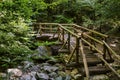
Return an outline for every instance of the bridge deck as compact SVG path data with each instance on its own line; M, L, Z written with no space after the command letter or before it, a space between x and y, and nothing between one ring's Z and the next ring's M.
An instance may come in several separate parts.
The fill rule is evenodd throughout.
M106 40L108 36L98 32L79 26L75 24L65 24L47 23L39 23L37 27L38 33L42 35L36 37L38 37L44 38L42 37L47 37L46 40L52 40L54 39L60 41L63 45L59 49L60 53L64 53L68 52L68 59L66 63L66 64L70 64L69 65L75 62L76 65L73 66L79 66L79 69L82 69L83 66L84 70L81 70L83 75L85 74L85 75L88 79L89 77L92 73L96 74L107 73L110 71L111 71L115 74L120 78L120 74L116 72L116 70L108 63L113 63L114 61L112 55L114 55L119 61L120 59L120 57L116 55L116 54L109 46L106 42ZM98 67L101 63L102 67L103 68ZM48 32L50 28L50 33L45 33ZM48 27L46 28L45 28L46 25ZM47 29L47 31L45 31L45 29ZM45 27L43 28L42 26L43 26ZM53 27L55 28L52 28Z

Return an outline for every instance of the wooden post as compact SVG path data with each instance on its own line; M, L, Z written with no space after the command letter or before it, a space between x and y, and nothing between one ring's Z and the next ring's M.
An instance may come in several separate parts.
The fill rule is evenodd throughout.
M59 34L58 32L59 37L59 41L62 41L61 36L61 34L62 30L60 26L59 27Z
M102 50L104 50L103 54L104 52L103 58L106 59L108 57L105 55L109 54L107 55L109 56L111 60L113 60L111 56L110 52L105 43L104 43L103 47L104 49ZM105 37L103 41L104 42L107 42L107 39Z
M76 37L76 62L78 65L79 61L79 54L78 56L79 52L79 47L80 41L79 43L79 38Z
M120 56L116 55L118 54L112 50L108 44L104 41L103 42L109 50L115 57L116 58L119 60L120 60Z
M64 29L62 29L62 41L64 44Z
M68 31L68 45L69 55L70 53L70 33Z
M103 54L104 52L103 57L105 60L106 58L106 47L104 43L103 48Z
M58 25L58 41L60 41L60 30Z
M74 47L73 51L72 51L67 63L69 63L71 60L76 49L76 47Z
M105 44L103 44L103 51L104 55L103 53L103 58L106 59L106 55L107 49ZM106 42L106 38L105 38L102 40Z
M85 53L84 52L83 47L82 40L80 40L80 48L83 60L85 72L86 76L86 80L89 80L89 71L87 62Z
M48 33L52 33L52 25L50 25L50 32Z
M39 27L40 29L40 35L42 35L42 27L41 23Z

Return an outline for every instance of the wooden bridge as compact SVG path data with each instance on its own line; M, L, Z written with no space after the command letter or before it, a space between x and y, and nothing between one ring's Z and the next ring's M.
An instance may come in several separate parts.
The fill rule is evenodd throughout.
M34 25L34 29L36 32L36 36L39 36L39 38L46 38L48 40L56 40L63 44L62 45L61 47L60 47L58 52L61 53L67 53L69 56L66 62L67 65L65 66L76 66L84 77L85 75L88 80L90 76L96 74L105 74L111 71L119 78L120 78L120 74L118 73L117 72L110 64L114 62L114 58L120 60L120 56L117 55L109 46L106 41L107 41L108 35L103 34L96 31L85 28L75 24L67 24L49 23L35 23Z

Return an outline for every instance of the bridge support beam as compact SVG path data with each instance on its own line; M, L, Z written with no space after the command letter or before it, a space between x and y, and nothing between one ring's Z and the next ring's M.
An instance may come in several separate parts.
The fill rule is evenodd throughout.
M70 55L70 33L68 33L68 49Z
M78 65L79 61L79 49L80 39L76 37L76 62Z

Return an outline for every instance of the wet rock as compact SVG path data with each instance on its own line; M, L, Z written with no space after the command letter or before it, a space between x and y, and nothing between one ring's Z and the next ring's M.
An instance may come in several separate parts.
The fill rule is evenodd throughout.
M40 70L40 66L39 65L35 65L30 68L28 69L31 71L39 72Z
M31 73L26 74L22 75L22 77L20 77L20 80L38 80L35 78L35 74Z
M49 76L45 73L37 73L38 79L47 80L49 79Z
M64 79L60 76L56 78L54 79L56 80L62 80Z
M92 80L109 80L109 77L105 75L96 75L94 76L93 76L89 79Z
M54 72L53 72L48 75L52 78L54 78L58 77L58 74Z
M24 61L22 62L23 64L24 69L26 69L34 65L34 63L28 61Z
M59 69L57 68L59 67L50 66L45 66L42 68L46 71L50 72L54 72Z
M34 61L38 63L42 63L48 60L49 58L49 53L46 47L44 46L39 46L37 50L39 52L34 54L30 57L34 60Z
M44 46L39 46L37 50L38 50L39 56L44 56L48 55L49 52L48 51L46 47Z
M13 69L9 69L7 70L9 79L16 79L22 76L22 71L21 70L16 68L11 68Z
M59 75L58 80L60 79L61 80L60 76L61 78L62 76L62 80L71 80L71 76L67 74L63 71L59 71L58 74Z
M66 75L66 76L65 80L71 80L71 76L70 75Z

